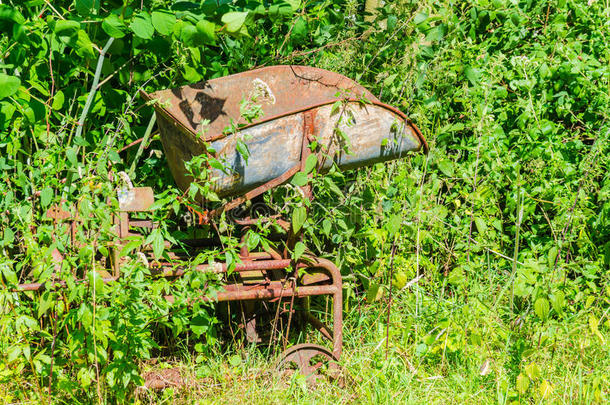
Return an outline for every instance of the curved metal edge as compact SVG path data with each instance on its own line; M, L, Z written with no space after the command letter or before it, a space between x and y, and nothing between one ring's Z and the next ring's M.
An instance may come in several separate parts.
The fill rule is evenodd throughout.
M409 124L416 134L420 143L424 150L424 153L427 154L429 153L429 147L427 142L425 138L419 128L401 111L397 108L393 106L380 102L374 102L376 103L371 103L379 106L391 111L396 114L400 116L407 124Z
M253 123L242 126L239 130L247 129L251 127L287 116L296 114L311 110L319 107L335 103L337 101L345 101L362 103L361 99L333 99L318 103L304 108L293 110L280 114L266 117ZM185 134L191 136L198 141L208 142L210 143L223 138L231 134L220 134L210 137L204 141L191 129L184 125L166 109L155 103L153 108L176 126ZM425 154L429 154L429 147L427 142L420 129L401 111L397 108L379 101L370 101L369 104L378 106L388 110L397 115L402 119L413 129L420 143L420 149L423 149ZM154 100L154 98L143 90L139 90L142 97L148 101Z
M337 362L339 359L335 357L331 350L324 346L318 344L308 343L300 343L289 348L282 352L279 356L275 363L274 368L279 369L284 366L287 362L292 361L289 357L304 349L317 350L320 354L328 356L329 360Z
M335 292L333 294L333 347L332 354L338 359L340 359L342 352L343 338L342 334L343 318L343 305L342 276L340 271L334 263L327 259L321 258L314 256L308 255L304 257L309 260L306 262L303 261L299 263L301 266L308 267L319 267L325 269L331 274L332 284L335 288Z
M167 109L159 105L159 103L155 103L152 105L156 113L157 113L164 117L168 122L176 127L183 133L189 136L191 136L198 141L202 141L197 135L195 131L185 125ZM153 96L142 89L140 89L139 93L145 101L149 102L155 100Z

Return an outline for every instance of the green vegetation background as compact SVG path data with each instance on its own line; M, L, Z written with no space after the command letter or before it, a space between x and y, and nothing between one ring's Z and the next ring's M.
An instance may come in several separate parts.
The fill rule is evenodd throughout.
M350 0L274 1L61 1L3 1L0 5L0 170L0 396L2 402L123 402L390 403L595 403L607 401L610 370L609 336L610 269L610 105L610 6L604 0L388 2L371 23L362 21L362 4ZM187 308L184 298L197 289L201 280L188 279L170 287L165 281L145 279L143 266L133 259L122 282L103 287L90 267L96 252L105 255L112 239L108 199L121 184L120 170L128 173L136 185L154 186L162 212L181 208L155 136L141 157L123 147L146 134L153 112L137 95L138 89L157 90L221 76L268 64L304 64L334 70L360 82L385 102L399 107L419 126L430 145L430 153L347 173L334 173L315 182L316 202L306 224L307 245L316 253L336 261L346 278L344 367L349 377L345 388L325 382L312 389L298 375L285 382L268 371L272 365L257 348L221 350L214 340L215 315L206 307ZM64 293L14 294L10 287L25 279L50 280L54 271L49 255L56 246L67 256L71 267L89 276L94 288L72 283ZM189 386L156 394L135 391L160 341L172 350L159 361L179 365L191 376ZM45 209L62 198L78 205L81 216L90 220L76 238L87 243L75 250L64 237L52 240L53 224L43 218ZM169 238L169 222L146 241L162 252L162 238ZM178 298L174 308L161 298L170 289Z

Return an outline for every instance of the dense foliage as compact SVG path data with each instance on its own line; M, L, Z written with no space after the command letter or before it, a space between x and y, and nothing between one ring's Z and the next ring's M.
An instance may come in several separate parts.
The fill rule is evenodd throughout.
M356 1L101 1L78 0L58 2L37 1L0 3L0 269L3 286L0 296L0 389L6 401L53 397L63 401L126 400L141 382L139 361L157 353L160 329L175 350L187 338L199 344L181 350L209 359L217 355L214 314L203 306L187 307L186 298L214 280L195 274L170 286L165 280L150 280L134 251L143 242L163 253L163 239L171 239L169 211L182 210L155 136L142 157L124 146L150 132L152 109L138 98L138 89L155 90L225 75L266 64L299 63L330 69L358 80L383 100L404 110L429 139L431 153L348 173L335 172L312 179L316 198L304 225L307 245L318 254L330 257L340 266L346 281L346 371L364 379L345 394L332 387L327 392L365 401L441 401L478 402L535 400L602 401L607 397L610 245L610 124L610 48L606 37L610 12L607 3L569 1L387 2L371 26L363 21ZM132 257L121 280L104 287L95 271L95 255L105 255L113 242L111 214L117 205L115 190L125 185L123 171L137 184L154 186L159 202L155 218L162 226L145 241L137 240L123 254ZM47 208L63 199L85 219L75 245L44 215ZM91 281L37 294L14 294L10 288L24 279L46 281L61 275L63 279L87 278ZM272 203L289 200L304 204L289 186L276 192ZM55 247L68 259L58 275L50 259ZM232 256L213 251L197 260L235 260ZM307 392L290 389L278 395L307 400ZM216 376L200 361L193 361L202 374ZM435 376L448 378L445 387L432 386ZM171 305L161 297L170 290L178 299ZM261 401L277 400L269 392L259 392ZM235 246L228 228L225 243Z
M165 280L151 281L135 252L141 244L152 245L156 256L162 255L165 239L174 240L168 230L168 210L180 211L181 200L155 142L153 152L139 162L137 148L121 152L122 147L152 131L152 108L139 99L138 91L167 88L246 70L290 52L304 42L322 44L333 36L342 17L339 6L331 2L319 2L306 11L300 1L252 2L122 2L77 1L73 2L17 2L0 5L2 72L0 76L2 197L1 269L5 288L2 293L2 375L5 382L24 372L33 378L35 394L43 398L47 389L81 401L107 396L125 399L141 381L138 360L146 359L157 346L154 335L162 326L172 336L206 336L195 347L200 353L215 342L214 317L201 303L188 307L187 297L212 292L210 276L194 273L170 287ZM153 184L159 193L153 218L161 225L144 240L136 238L123 248L120 254L134 259L123 267L121 281L105 287L98 262L100 255L108 260L114 241L112 213L117 211L116 191L137 178L139 184ZM65 226L49 219L45 212L60 201L62 207L80 220L76 234L72 237ZM43 293L11 293L17 283L27 281L52 283L56 280L67 280L67 288L49 289ZM215 259L234 264L236 239L224 234L225 254L213 250L195 259L200 263ZM54 266L53 250L65 257L60 268ZM162 297L171 290L176 299L171 305Z

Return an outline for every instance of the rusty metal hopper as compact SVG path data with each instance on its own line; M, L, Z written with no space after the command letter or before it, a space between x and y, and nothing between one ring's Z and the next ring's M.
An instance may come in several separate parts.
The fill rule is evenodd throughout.
M220 196L233 196L242 194L291 172L303 159L303 136L318 140L330 158L325 161L322 170L331 166L333 159L339 167L348 169L402 157L408 152L428 148L420 131L398 110L382 103L370 92L355 82L339 74L315 68L302 66L271 66L211 80L190 86L144 94L146 98L159 101L155 105L162 142L170 169L179 188L187 190L192 180L187 174L184 163L196 155L204 153L206 142L224 159L233 173L216 172L216 189ZM244 99L262 108L262 115L248 123L241 115L240 108ZM244 140L250 154L247 164L234 147L238 139ZM345 153L342 143L347 139L349 153ZM338 100L342 100L341 107L333 106ZM336 135L340 132L345 135L341 139Z

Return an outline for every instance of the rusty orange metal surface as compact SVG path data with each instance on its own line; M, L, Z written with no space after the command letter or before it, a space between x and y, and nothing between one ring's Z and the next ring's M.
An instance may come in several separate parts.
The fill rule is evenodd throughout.
M185 171L184 163L205 152L207 142L226 163L230 170L228 174L215 170L216 190L220 196L244 195L257 187L280 177L287 181L287 174L304 162L304 136L320 141L326 153L331 156L319 169L326 170L334 163L343 168L350 169L405 156L407 152L428 148L418 128L400 111L379 101L375 96L354 81L336 73L306 66L272 66L211 80L201 84L143 94L148 100L156 100L155 106L163 145L170 169L179 187L186 191L192 180ZM246 122L241 115L240 108L245 99L261 107L262 115L250 122ZM247 161L236 150L237 140L245 142L250 155ZM344 149L345 139L338 138L338 128L350 144ZM308 125L308 135L303 133Z
M362 86L340 74L312 67L283 65L266 67L223 77L196 84L175 89L158 91L151 94L143 93L147 99L156 99L162 101L155 110L172 124L189 133L200 135L202 140L213 141L223 137L226 129L233 121L237 124L248 124L241 116L240 107L242 99L248 98L259 82L265 83L257 88L266 85L273 94L261 94L258 100L263 108L263 116L249 124L254 125L268 120L295 113L322 103L334 102L338 99L337 92L342 92L352 98L363 97L373 102L380 102L377 98ZM205 134L201 133L201 121L206 119L210 121Z

